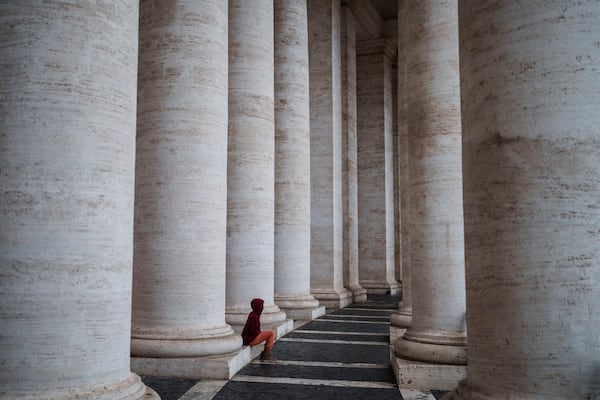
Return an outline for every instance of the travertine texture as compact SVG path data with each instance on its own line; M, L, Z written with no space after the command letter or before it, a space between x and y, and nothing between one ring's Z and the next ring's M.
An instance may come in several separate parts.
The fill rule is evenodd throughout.
M408 101L411 229L411 244L412 324L401 340L394 343L398 357L444 364L462 364L466 363L465 300L461 157L460 104L458 64L458 34L457 5L455 1L442 2L428 0L407 3L408 41Z
M140 52L136 181L132 348L132 355L151 357L190 357L232 352L241 347L241 339L225 322L225 261L227 174L227 5L218 0L188 1L160 0L143 0L140 5Z
M397 104L398 100L398 69L397 64L398 56L392 60L392 71L391 75L392 85L392 109L391 113L392 117L392 132L393 154L392 158L393 162L393 187L394 223L394 251L395 279L399 284L402 280L402 268L401 245L401 223L400 216L401 212L400 185L400 173L399 166L400 162L398 126L398 112L399 108Z
M351 300L351 294L343 287L343 218L342 195L342 131L340 25L340 0L308 0L310 78L311 158L311 291L321 304L331 307L340 307L348 304Z
M536 0L522 3L485 1L460 3L461 64L463 103L463 147L467 292L469 339L468 379L459 386L455 399L600 399L600 314L598 310L600 295L599 211L600 183L599 163L600 83L598 68L600 61L600 10L596 1L569 2Z
M274 28L273 0L262 0L251 2L240 0L229 0L229 127L227 222L227 263L226 318L229 323L238 327L242 326L245 322L252 298L261 298L266 302L261 321L265 325L285 321L286 315L274 303L274 93Z
M399 288L395 278L394 199L393 140L392 113L396 111L392 108L392 60L396 55L396 50L392 43L386 39L376 39L357 42L357 163L358 167L359 273L361 285L369 292L397 294Z
M275 203L275 301L284 311L304 309L310 316L311 310L319 306L318 302L310 293L310 125L309 102L308 36L306 0L276 0L274 4L275 26Z
M130 341L133 215L138 17L138 2L132 0L109 4L83 3L74 1L52 2L4 2L0 4L2 24L2 44L0 51L0 319L0 395L4 399L139 399L145 397L146 389L137 375L130 373L129 362Z
M344 285L352 294L354 302L366 302L366 290L359 285L358 262L358 220L357 187L356 110L356 25L355 18L349 6L342 6L341 11L341 54L342 60L341 64L342 84L342 121L343 197L343 221L344 225L343 236L343 251Z
M408 140L409 136L407 112L407 59L406 55L407 43L406 37L407 33L406 6L407 0L398 0L398 43L397 114L398 166L397 177L399 192L400 255L402 266L402 299L397 312L390 315L390 323L392 327L405 328L410 327L412 316L411 266L410 231L409 175L409 161Z

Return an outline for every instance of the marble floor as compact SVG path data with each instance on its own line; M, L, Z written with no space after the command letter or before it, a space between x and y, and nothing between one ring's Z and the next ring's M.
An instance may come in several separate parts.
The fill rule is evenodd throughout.
M293 400L316 399L332 400L336 399L431 400L439 399L446 392L433 390L426 392L397 388L390 361L389 332L389 315L397 308L398 296L374 295L365 303L356 303L342 309L331 312L296 329L278 341L273 350L277 362L261 362L257 359L242 369L230 381L197 381L186 379L143 377L145 383L157 391L163 400L272 400L286 399Z

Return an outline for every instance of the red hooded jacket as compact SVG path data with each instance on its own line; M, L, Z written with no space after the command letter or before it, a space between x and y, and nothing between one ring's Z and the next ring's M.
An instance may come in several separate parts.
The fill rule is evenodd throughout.
M243 344L247 345L253 341L261 332L260 327L260 316L263 310L264 302L262 299L256 298L251 300L251 307L253 311L250 312L242 332Z

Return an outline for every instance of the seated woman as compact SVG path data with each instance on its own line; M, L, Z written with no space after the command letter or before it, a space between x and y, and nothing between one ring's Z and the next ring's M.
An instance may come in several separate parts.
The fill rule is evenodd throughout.
M266 361L277 361L272 355L271 350L274 344L275 336L274 331L270 330L261 331L260 326L260 316L263 310L264 302L262 299L256 298L251 301L251 306L252 310L249 314L242 332L243 344L245 345L254 346L266 341L265 348L261 354L259 359Z

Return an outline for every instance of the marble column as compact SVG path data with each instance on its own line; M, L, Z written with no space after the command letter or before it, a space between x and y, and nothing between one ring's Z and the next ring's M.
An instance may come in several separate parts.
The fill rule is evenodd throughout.
M345 5L341 9L341 53L342 61L341 65L342 81L342 134L343 180L342 184L343 196L343 253L344 285L352 294L352 299L354 303L367 301L367 291L359 284L358 261L358 216L357 193L357 165L356 112L356 20L349 6Z
M229 0L229 127L227 222L227 259L226 320L240 332L250 310L251 298L262 298L265 303L261 321L264 327L286 321L286 315L274 302L274 216L275 212L274 137L274 9L272 0L259 0L251 2L240 0Z
M310 94L311 166L311 293L325 306L335 308L343 307L352 301L352 294L344 288L343 275L343 214L342 191L342 118L341 78L340 10L340 0L308 0Z
M396 178L399 189L399 211L400 257L402 265L402 300L398 306L398 311L390 315L390 326L396 330L396 335L402 335L411 324L412 315L411 264L410 237L409 172L409 154L408 143L409 137L407 107L407 59L406 55L407 43L406 37L407 31L406 8L407 0L398 0L398 52L397 107L398 173ZM395 339L391 333L390 338L393 343Z
M137 58L138 48L138 1L128 0L105 6L75 1L49 2L4 2L0 4L3 40L0 51L0 276L0 397L8 399L159 399L130 369L131 300Z
M135 207L132 355L139 357L194 357L233 352L241 347L241 339L225 321L225 265L227 174L227 5L218 0L186 1L164 0L159 1L143 0L140 4L140 39L138 91L138 117Z
M276 0L274 3L275 61L275 219L274 237L275 243L275 302L290 318L306 320L310 320L324 314L325 310L310 293L310 129L308 51L308 33L306 0Z
M390 40L384 39L363 40L357 43L357 163L358 173L359 269L360 283L370 293L399 293L399 286L395 278L394 199L393 138L392 115L394 111L392 105L392 60L396 55L396 48Z
M462 200L460 96L458 62L458 25L456 1L439 2L431 0L408 2L406 12L409 25L407 57L408 81L409 165L410 173L411 247L412 323L402 338L395 342L395 351L398 358L424 361L434 363L464 365L466 361L464 246Z
M460 2L461 84L463 103L463 150L468 341L468 377L448 399L594 399L600 397L600 347L598 336L600 329L600 255L599 251L600 143L600 81L598 73L600 58L600 10L596 1L569 2L536 0L527 2Z

